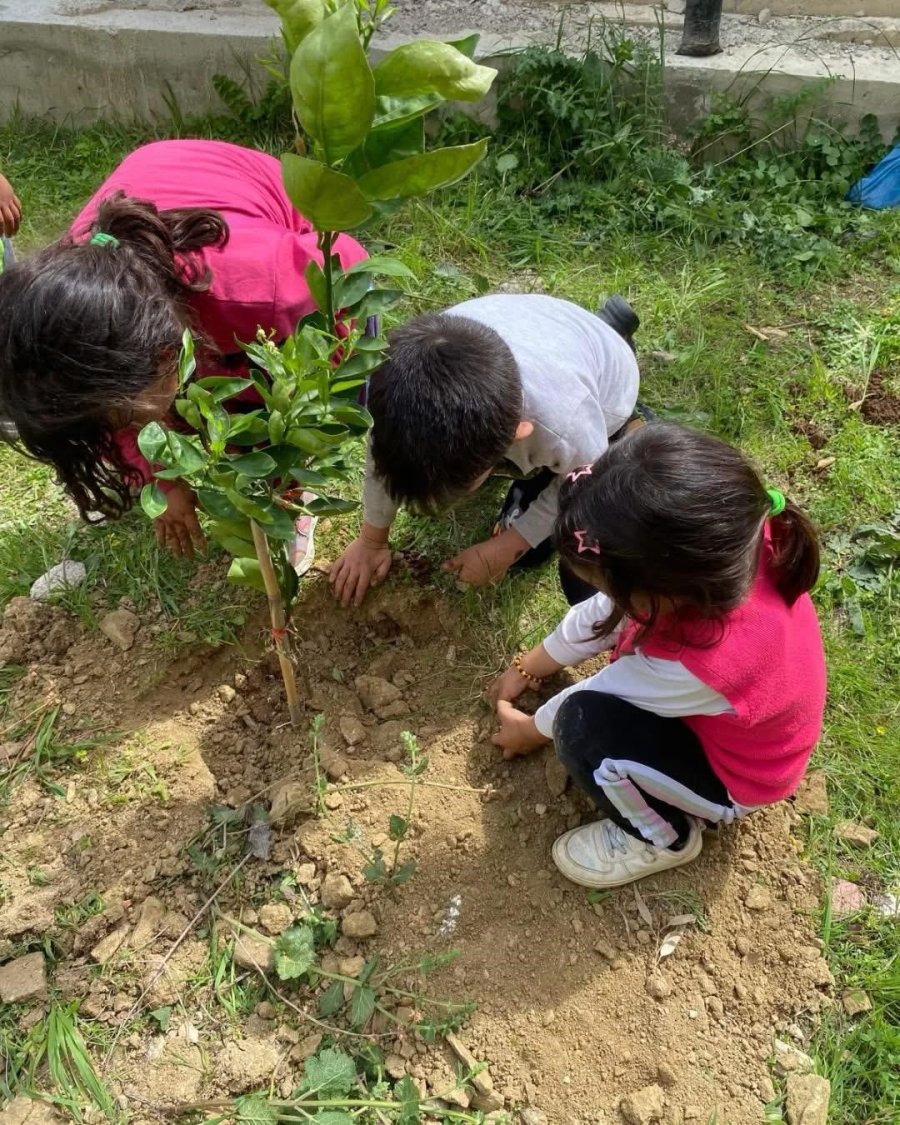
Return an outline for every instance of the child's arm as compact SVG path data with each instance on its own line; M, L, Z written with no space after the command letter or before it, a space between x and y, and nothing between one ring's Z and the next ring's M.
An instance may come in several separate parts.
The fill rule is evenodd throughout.
M363 493L363 522L359 535L342 554L331 569L330 580L334 594L344 607L361 605L370 586L381 582L389 573L392 557L388 541L391 526L399 506L393 501L376 474L369 444L368 442Z
M10 238L17 233L21 222L22 210L20 201L13 190L9 182L0 173L0 234Z

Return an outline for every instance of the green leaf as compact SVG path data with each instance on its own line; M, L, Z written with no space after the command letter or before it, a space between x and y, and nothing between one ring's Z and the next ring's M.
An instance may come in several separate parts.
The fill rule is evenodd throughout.
M398 1120L398 1125L415 1125L419 1120L420 1097L418 1089L410 1077L406 1076L395 1085L393 1092L394 1099L400 1104L400 1116Z
M479 101L489 90L497 72L492 68L480 66L450 44L436 41L421 40L397 47L375 69L375 91L381 97L409 97L436 93L445 100Z
M386 276L415 278L414 272L402 262L387 255L374 255L368 258L356 263L343 271L343 276L347 277L359 273L371 274L375 276Z
M161 452L167 445L167 432L159 423L154 421L144 426L139 433L137 441L140 452L151 464L158 461Z
M178 388L182 390L195 373L196 367L195 350L193 338L189 328L185 328L182 337L182 348L178 363Z
M253 380L245 378L211 376L197 380L194 385L209 392L215 402L222 402L254 386Z
M359 506L359 502L333 497L317 497L304 506L310 514L320 517L343 514L356 510Z
M228 444L240 446L255 445L268 439L269 429L266 421L259 411L255 411L245 414L239 414L233 415L228 435Z
M353 1027L363 1027L375 1012L376 1000L376 994L372 988L365 986L359 986L354 991L350 1006L350 1022Z
M401 865L390 875L390 881L393 886L400 886L406 883L415 873L417 869L416 861L410 860Z
M171 1014L171 1006L163 1006L148 1013L150 1018L156 1022L161 1032L166 1032L169 1022Z
M342 309L350 307L357 303L369 290L372 286L371 276L364 273L358 273L348 276L340 276L336 278L334 286L335 308Z
M175 459L179 468L185 475L201 471L206 463L206 458L198 439L192 439L170 430L168 434L168 443L171 454Z
M199 488L197 492L198 500L203 510L215 519L222 520L241 521L241 514L222 492L213 489Z
M230 468L244 476L254 478L267 477L277 471L277 465L274 459L266 453L261 451L257 451L228 458L225 463Z
M150 519L155 519L162 515L167 509L167 500L165 494L157 484L149 483L143 487L140 496L141 508Z
M376 114L373 124L373 129L378 129L387 124L399 124L424 117L428 112L440 106L443 99L435 94L399 98L391 97L376 97Z
M273 521L261 504L240 493L234 489L225 487L225 495L233 507L241 514L264 525L267 525Z
M321 162L289 153L282 156L282 171L285 190L295 208L320 230L348 231L358 226L371 216L372 209L353 180L348 176L329 168Z
M519 158L516 154L507 152L499 156L496 161L496 170L502 174L515 170L520 164Z
M388 122L371 131L365 142L348 157L343 165L343 171L357 180L366 172L392 162L423 152L425 145L424 119L420 117L397 122Z
M367 199L381 200L407 197L426 194L436 188L454 183L467 174L484 156L488 142L487 137L472 144L437 149L395 162L367 173L360 178L358 183L359 189Z
M275 953L275 968L280 980L292 980L303 976L315 965L316 957L314 946L314 931L308 926L300 924L292 927L281 934L276 942Z
M290 84L295 110L303 128L322 148L329 163L346 155L363 142L371 126L375 111L375 83L365 50L359 38L355 2L344 4L312 30L294 53L290 69Z
M474 59L475 55L480 39L480 34L476 32L462 38L456 40L448 41L448 45L453 47L470 59Z
M337 1048L327 1048L307 1061L302 1089L306 1095L314 1093L322 1100L345 1098L356 1083L356 1069L352 1058L345 1052Z
M389 821L389 835L392 841L401 841L405 839L408 829L408 822L401 816L395 814L390 816Z
M305 279L317 306L321 310L326 308L327 302L327 294L326 279L322 267L315 260L311 259L305 272Z
M232 560L226 579L233 584L244 585L261 592L266 593L265 585L258 560L254 557L237 557Z
M272 1105L264 1095L249 1095L235 1099L235 1120L238 1125L275 1125L279 1119L279 1113L278 1108Z
M325 1110L320 1110L313 1119L319 1125L355 1125L355 1118L345 1111L327 1109Z
M328 1018L336 1014L344 1004L343 985L341 981L334 981L326 991L320 997L318 1007L320 1015L324 1018Z
M284 38L288 51L292 54L311 31L325 18L326 10L323 0L264 0L278 14L281 19Z
M175 409L184 420L195 430L200 430L203 425L203 419L201 413L196 404L188 399L177 399L175 402Z

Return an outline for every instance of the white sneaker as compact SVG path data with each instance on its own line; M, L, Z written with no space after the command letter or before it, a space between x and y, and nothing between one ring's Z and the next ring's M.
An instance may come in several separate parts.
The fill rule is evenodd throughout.
M295 520L295 534L290 553L290 562L298 577L305 575L313 564L315 556L314 531L319 518L311 515L302 515ZM311 493L303 492L302 497L303 502L308 502L314 498Z
M690 834L680 850L660 849L630 835L609 819L602 819L574 829L559 837L552 847L552 857L559 871L572 882L592 888L615 888L690 862L696 858L702 849L702 829L695 820L690 819Z

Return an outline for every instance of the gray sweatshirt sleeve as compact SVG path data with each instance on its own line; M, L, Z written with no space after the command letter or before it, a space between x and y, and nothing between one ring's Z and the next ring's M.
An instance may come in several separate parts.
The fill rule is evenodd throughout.
M375 528L390 528L400 506L394 502L376 474L371 452L370 442L367 440L363 496L363 520Z
M522 515L512 522L511 526L522 535L530 547L534 547L552 535L559 508L559 492L563 477L574 469L593 462L609 448L606 420L596 400L588 397L573 410L571 419L572 429L563 442L558 435L546 435L547 447L543 457L540 449L532 454L538 464L550 466L559 474L540 494Z

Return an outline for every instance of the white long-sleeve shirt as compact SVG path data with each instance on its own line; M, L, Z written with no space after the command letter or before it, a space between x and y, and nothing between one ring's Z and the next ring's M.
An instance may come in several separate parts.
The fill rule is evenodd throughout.
M535 426L529 438L514 442L505 455L526 476L535 469L549 468L559 475L597 459L607 449L609 437L618 431L631 416L637 399L639 372L635 356L621 336L594 314L571 302L540 294L494 294L467 301L447 310L447 315L465 317L493 328L509 347L518 365L523 391L522 418ZM558 480L549 486L512 525L532 547L551 535L558 510ZM376 527L390 527L398 508L375 473L370 455L367 459L363 504L365 521Z
M611 694L662 717L677 717L724 714L733 710L726 698L698 678L679 661L645 656L639 651L624 655L598 672L564 689L540 707L534 716L537 729L546 737L552 737L554 718L563 701L575 691L588 690ZM613 647L617 641L615 636L598 639L593 634L594 624L608 618L613 603L605 594L599 593L592 598L572 607L554 631L542 643L551 659L564 666L572 666Z

